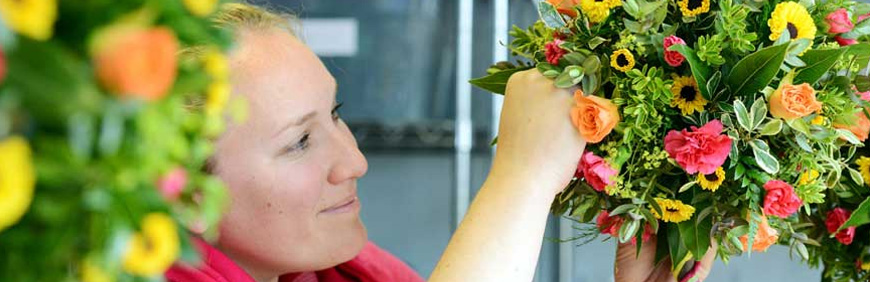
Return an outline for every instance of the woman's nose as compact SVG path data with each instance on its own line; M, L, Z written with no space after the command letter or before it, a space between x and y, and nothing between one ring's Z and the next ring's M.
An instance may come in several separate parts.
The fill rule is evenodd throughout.
M359 149L356 141L353 135L343 122L336 131L332 135L333 140L335 140L335 148L332 153L335 159L334 165L330 173L328 181L332 184L338 184L348 180L362 177L367 172L368 166L367 160Z

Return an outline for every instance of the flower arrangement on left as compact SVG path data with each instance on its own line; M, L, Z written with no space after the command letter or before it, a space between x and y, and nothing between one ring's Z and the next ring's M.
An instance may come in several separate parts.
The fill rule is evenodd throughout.
M244 101L230 101L226 54L231 38L230 31L215 27L209 19L221 3L217 0L136 0L108 1L0 0L0 187L0 281L160 281L165 270L177 259L194 263L199 259L188 234L194 233L207 239L216 236L216 225L228 199L222 181L203 170L213 148L210 141L223 131L225 118L244 118L241 107L224 107Z

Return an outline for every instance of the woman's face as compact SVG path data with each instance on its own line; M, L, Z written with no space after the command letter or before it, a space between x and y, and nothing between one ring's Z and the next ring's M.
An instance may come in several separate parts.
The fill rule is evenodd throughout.
M257 279L287 273L325 269L347 261L357 255L367 242L367 234L359 216L360 203L357 198L357 179L367 172L367 163L349 129L336 113L336 82L315 54L288 32L278 29L262 31L241 31L238 35L238 48L229 56L234 95L241 95L249 103L246 120L231 125L217 143L216 172L228 185L232 199L231 206L221 223L218 246Z

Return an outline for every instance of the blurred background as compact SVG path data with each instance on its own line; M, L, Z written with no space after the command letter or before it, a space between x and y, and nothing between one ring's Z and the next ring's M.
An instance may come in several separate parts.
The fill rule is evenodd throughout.
M482 75L491 63L510 59L507 51L500 43L508 41L507 32L511 25L526 26L538 19L534 0L269 0L253 2L290 11L300 17L305 40L322 59L340 84L338 98L348 106L342 109L342 116L350 126L370 164L369 173L359 182L363 218L369 230L370 239L399 257L426 278L431 273L470 201L486 177L493 153L490 143L497 127L501 98L473 87L466 81ZM612 281L615 242L596 240L581 247L578 242L560 243L555 241L577 236L576 223L551 216L536 275L536 281ZM774 246L767 252L733 259L727 266L718 261L708 281L819 281L821 271L809 268L790 258L786 247Z

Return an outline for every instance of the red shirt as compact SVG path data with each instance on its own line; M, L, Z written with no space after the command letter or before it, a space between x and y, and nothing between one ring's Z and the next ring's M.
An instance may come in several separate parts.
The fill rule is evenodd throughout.
M332 268L315 272L296 273L283 275L279 278L279 282L418 282L425 281L405 264L392 255L369 242L358 255L352 260ZM165 274L166 281L175 282L257 282L225 255L202 240L193 239L202 257L201 265L195 267L178 261Z

